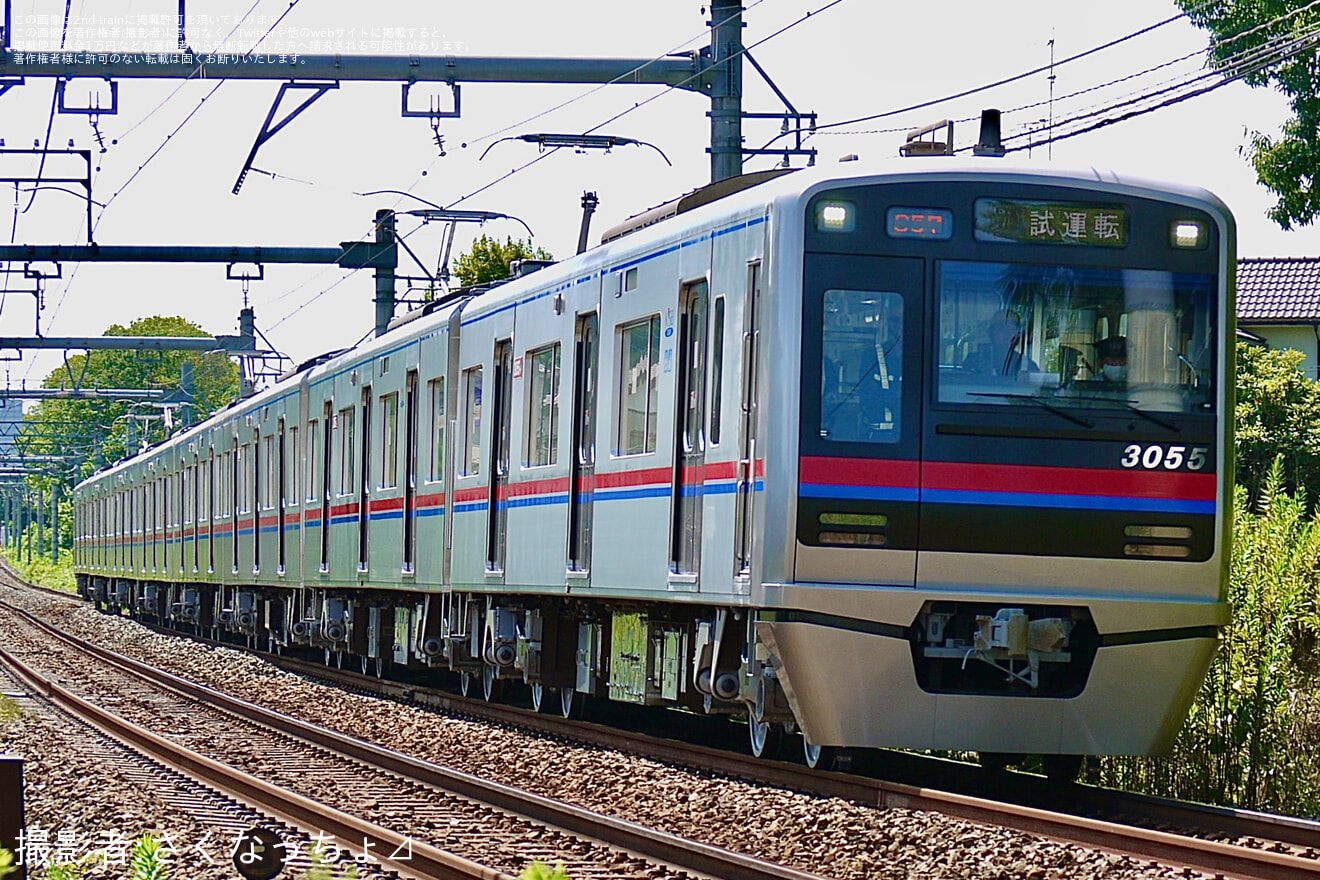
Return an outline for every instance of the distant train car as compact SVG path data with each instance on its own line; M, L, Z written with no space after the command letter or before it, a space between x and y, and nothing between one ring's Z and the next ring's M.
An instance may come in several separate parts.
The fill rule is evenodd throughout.
M608 233L601 247L519 278L412 313L374 342L310 365L187 432L89 479L76 489L78 580L85 594L107 608L280 650L303 648L381 672L391 665L452 668L492 697L510 679L569 714L583 695L749 716L753 751L764 754L783 730L800 729L812 765L836 747L894 746L1062 756L1155 753L1170 746L1212 656L1229 612L1223 598L1230 529L1234 227L1229 211L1209 193L1104 175L925 159L870 173L858 166L722 183Z

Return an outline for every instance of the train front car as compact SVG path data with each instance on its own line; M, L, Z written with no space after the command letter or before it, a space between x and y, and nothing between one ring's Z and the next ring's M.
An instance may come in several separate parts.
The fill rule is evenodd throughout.
M1230 552L1233 222L1228 210L1209 193L1104 178L1006 170L912 174L820 184L779 205L778 254L798 244L802 265L779 264L773 365L800 366L800 380L774 376L769 434L785 444L767 452L767 558L757 636L807 740L817 746L891 746L1055 755L1160 753L1171 745L1216 649L1218 629L1229 619L1223 591ZM793 511L776 525L773 510Z

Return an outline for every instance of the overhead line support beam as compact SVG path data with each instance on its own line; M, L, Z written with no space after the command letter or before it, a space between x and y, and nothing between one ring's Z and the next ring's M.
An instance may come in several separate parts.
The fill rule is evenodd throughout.
M151 53L152 63L146 63L147 53L45 53L0 51L0 76L41 76L70 78L153 79L202 79L213 78L261 80L415 82L455 83L459 82L581 84L620 83L666 85L704 93L706 81L697 54L650 59L503 58L498 57L391 55L268 55Z

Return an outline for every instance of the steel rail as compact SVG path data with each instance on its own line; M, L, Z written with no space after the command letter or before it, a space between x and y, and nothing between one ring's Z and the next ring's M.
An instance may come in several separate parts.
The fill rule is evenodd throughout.
M101 708L63 688L0 647L0 659L33 691L109 736L183 774L294 826L330 833L342 841L370 842L382 864L404 875L433 880L515 880L510 876L371 823L264 781L153 734ZM392 855L407 851L407 858Z
M727 880L826 880L819 875L800 871L528 792L384 748L262 707L195 683L107 649L76 640L58 628L9 603L0 603L47 633L131 675L251 722L306 741L376 769L448 791L564 830L609 844L682 869Z
M747 778L772 785L881 807L925 810L1124 854L1252 880L1317 880L1320 876L1320 860L1254 849L1039 808L842 773L816 771L703 746L687 744L467 698L397 682L371 678L288 657L262 655L289 671L325 678L387 697L421 702L447 712L474 716L560 738L569 738L612 749L629 751L661 761ZM1161 821L1209 831L1230 833L1314 846L1320 838L1316 825L1279 817L1259 817L1243 811L1221 811L1197 805L1181 807L1174 802L1147 803L1125 795L1134 810L1159 811ZM1073 786L1066 794L1090 800L1088 789ZM1210 817L1221 820L1221 824L1209 824Z
M453 714L472 716L547 735L640 754L656 760L880 807L925 810L1133 856L1251 880L1320 880L1320 860L1244 847L1027 806L842 773L815 771L709 747L693 745L508 706L465 698L434 689L368 677L285 656L262 654L264 658L287 670L389 698L421 703ZM1177 826L1316 847L1320 840L1318 825L1301 820L1103 791L1078 786L1066 788L1066 796L1089 802L1115 794L1136 810ZM236 646L191 636L205 643L242 650ZM176 636L182 634L158 627L161 632ZM185 683L209 694L209 689Z

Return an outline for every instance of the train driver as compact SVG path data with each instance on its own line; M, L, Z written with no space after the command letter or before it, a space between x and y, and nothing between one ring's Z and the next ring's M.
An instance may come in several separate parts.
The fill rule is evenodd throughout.
M1109 382L1123 382L1126 378L1127 362L1126 339L1121 336L1112 336L1096 342L1095 347L1099 365L1100 378Z

